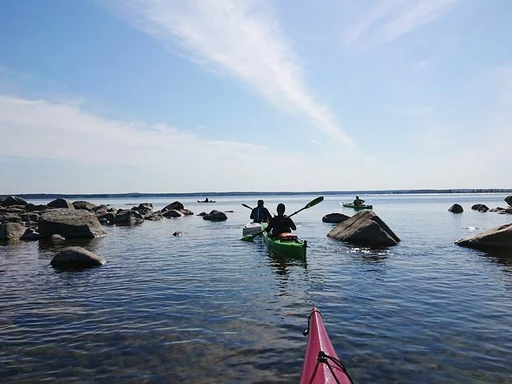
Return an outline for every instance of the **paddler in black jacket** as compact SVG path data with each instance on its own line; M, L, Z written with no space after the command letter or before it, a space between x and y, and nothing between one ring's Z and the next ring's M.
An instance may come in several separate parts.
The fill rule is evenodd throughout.
M278 234L284 233L288 233L292 231L292 230L296 230L296 226L292 219L285 215L284 216L285 209L285 205L281 202L277 207L277 215L271 218L267 227L264 231L268 232L271 236L276 237L280 235Z

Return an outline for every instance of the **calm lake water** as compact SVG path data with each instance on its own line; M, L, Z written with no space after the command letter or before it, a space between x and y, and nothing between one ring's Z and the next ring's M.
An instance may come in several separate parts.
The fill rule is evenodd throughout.
M307 339L301 334L307 326L307 316L314 305L320 309L333 344L355 383L512 383L512 255L492 255L454 245L455 240L512 221L512 215L472 212L471 205L481 202L491 208L506 206L504 194L384 195L361 196L402 240L398 246L377 250L355 247L325 237L334 225L320 221L325 214L339 211L351 216L355 212L339 204L354 199L354 195L328 195L323 202L294 216L299 237L309 240L306 260L294 260L270 253L262 241L241 242L241 228L248 220L250 211L240 204L254 206L260 197L273 214L279 201L286 203L288 215L317 197L313 195L273 196L215 196L216 204L198 204L195 198L178 199L197 215L126 227L106 227L106 238L51 246L36 242L20 242L0 246L0 378L9 383L47 382L212 383L296 383L299 379ZM106 266L77 272L59 272L50 267L50 260L61 247L78 244L108 259ZM176 200L171 198L88 200L97 204L108 203L117 208L129 208L142 202L152 202L157 210ZM213 209L231 211L226 222L208 222L196 214ZM462 205L466 211L458 216L447 211L454 202ZM183 231L182 237L171 236L174 231Z

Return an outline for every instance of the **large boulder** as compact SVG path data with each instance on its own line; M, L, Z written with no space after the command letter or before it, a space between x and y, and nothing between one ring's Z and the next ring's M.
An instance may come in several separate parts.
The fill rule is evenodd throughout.
M484 251L508 250L512 251L512 224L506 224L488 230L481 233L457 240L454 244L464 247L478 249Z
M2 203L3 206L21 205L23 206L27 205L27 201L24 199L20 197L16 196L9 196L5 198L5 199Z
M349 217L351 217L341 213L329 213L331 214L327 214L322 218L322 222L329 223L340 223L348 219Z
M81 247L67 247L62 250L55 255L51 261L51 265L56 268L63 269L87 268L92 267L100 266L105 264L106 260L102 257L97 255L96 254Z
M508 196L504 199L506 203L510 206L512 206L512 195L510 196Z
M203 217L204 220L213 221L223 221L227 220L227 216L224 212L216 210L212 210L210 213L204 216Z
M49 237L55 234L59 234L65 238L91 238L104 236L106 233L97 218L93 213L83 210L79 210L63 208L55 208L42 213L39 219L39 233L42 238Z
M462 206L458 204L454 204L447 210L450 212L457 214L462 213L464 211Z
M75 209L74 205L68 200L63 198L58 198L48 203L47 206L53 208L60 208Z
M393 232L373 211L365 210L356 214L339 224L328 233L327 236L334 239L364 246L392 246L397 244L401 241Z
M11 222L7 222L9 223L1 224L0 227L0 240L6 241L7 240L17 240L21 238L25 232L27 228L21 224L19 223Z

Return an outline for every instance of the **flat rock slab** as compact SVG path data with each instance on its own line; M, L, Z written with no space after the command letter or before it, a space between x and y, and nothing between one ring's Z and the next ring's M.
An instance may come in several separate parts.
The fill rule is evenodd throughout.
M88 250L81 247L67 247L62 250L55 255L51 262L51 265L56 268L63 269L79 269L100 266L106 263L105 259Z
M508 250L512 251L512 224L506 224L488 230L478 234L457 240L455 244L460 246L482 250L491 252L497 250Z
M51 209L41 214L38 224L40 237L50 237L55 234L59 234L65 238L91 238L104 236L106 233L95 214L84 210L79 210L63 208Z

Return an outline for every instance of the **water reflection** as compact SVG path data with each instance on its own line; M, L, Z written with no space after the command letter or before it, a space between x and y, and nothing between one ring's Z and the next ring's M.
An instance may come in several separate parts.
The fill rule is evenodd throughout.
M275 273L279 276L283 277L287 277L290 272L290 267L297 266L307 269L307 264L306 257L301 258L295 257L295 258L278 251L279 250L268 250L268 256L270 260L270 264L273 268Z

